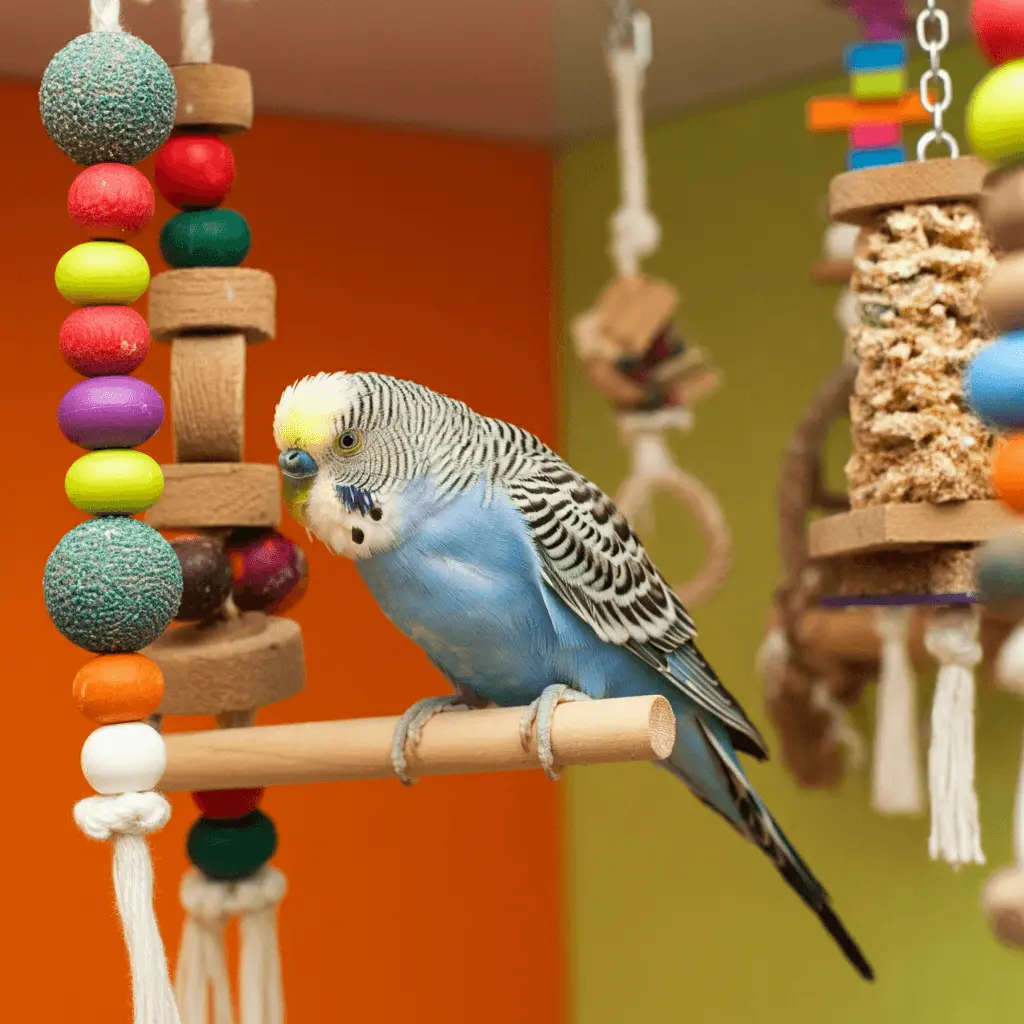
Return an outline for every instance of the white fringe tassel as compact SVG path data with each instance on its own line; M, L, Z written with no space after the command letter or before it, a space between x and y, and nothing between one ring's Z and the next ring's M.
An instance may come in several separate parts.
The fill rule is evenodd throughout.
M209 1010L212 1002L214 1024L235 1024L224 939L228 921L237 916L240 922L239 1003L241 1024L284 1024L285 1014L277 925L277 909L288 888L282 872L267 866L253 877L237 882L214 882L193 869L182 878L181 899L187 913L178 960L175 986L183 1024L210 1024Z
M911 815L920 813L924 806L923 783L920 759L916 698L916 686L908 649L910 610L906 608L880 608L876 615L876 628L882 643L876 707L876 725L873 754L872 808L879 813L886 815Z
M936 615L926 633L925 646L939 666L931 720L931 740L928 763L931 810L930 855L933 860L940 859L957 868L967 863L984 864L985 860L981 845L978 804L974 783L974 668L983 656L978 640L979 612L973 608Z
M135 1024L181 1024L170 982L166 955L153 908L154 877L151 857L145 836L164 827L170 817L170 805L163 796L155 792L88 797L75 805L74 818L79 828L88 836L101 841L112 840L114 845L113 876L116 901L123 928L131 974Z

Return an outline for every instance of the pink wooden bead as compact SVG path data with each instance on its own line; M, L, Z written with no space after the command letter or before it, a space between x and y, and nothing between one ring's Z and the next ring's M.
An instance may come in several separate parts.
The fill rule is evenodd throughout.
M850 131L850 139L853 149L865 149L898 146L901 142L901 126L896 123L862 123L853 125Z

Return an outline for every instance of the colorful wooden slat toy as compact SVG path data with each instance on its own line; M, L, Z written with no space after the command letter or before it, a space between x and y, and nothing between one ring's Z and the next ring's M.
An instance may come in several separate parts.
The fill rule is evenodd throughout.
M856 100L863 101L896 100L905 92L907 87L907 73L905 68L888 69L855 74L851 75L851 93Z
M905 162L906 158L906 150L902 145L866 148L862 149L852 149L848 152L847 161L848 170L860 170L875 167L888 166Z
M856 124L917 124L929 122L931 115L925 110L918 93L909 93L897 99L874 102L860 102L848 96L819 97L809 101L806 109L808 130L817 133L848 131Z
M848 46L844 52L844 70L849 74L904 68L906 64L906 44L901 40L894 40L885 42L863 43Z
M900 145L902 140L902 130L900 124L890 123L860 123L852 126L850 130L850 142L853 149L883 148Z

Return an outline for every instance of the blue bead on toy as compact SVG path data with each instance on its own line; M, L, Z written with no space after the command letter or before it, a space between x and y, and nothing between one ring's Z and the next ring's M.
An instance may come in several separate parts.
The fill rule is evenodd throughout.
M844 69L848 74L863 72L897 69L906 65L906 47L904 41L894 40L893 41L861 43L848 46L844 52Z
M906 149L901 146L884 147L855 149L849 150L847 158L847 166L849 170L861 170L874 167L889 166L906 162Z
M1024 330L1007 333L978 354L967 367L964 377L965 397L978 417L989 425L1007 430L1024 429Z

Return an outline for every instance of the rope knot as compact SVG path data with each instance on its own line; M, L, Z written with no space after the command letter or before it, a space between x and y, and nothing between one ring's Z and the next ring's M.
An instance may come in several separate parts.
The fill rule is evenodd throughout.
M951 625L930 627L925 638L925 647L929 654L941 665L951 665L969 669L974 667L982 660L983 654L982 648L977 639L977 629L965 623Z
M197 870L190 871L182 879L180 894L182 904L189 915L207 928L224 928L231 917L263 913L278 906L287 892L287 880L279 870L268 866L249 878L233 882L208 879Z
M659 223L649 210L635 207L622 207L611 218L612 252L617 263L628 267L635 266L637 261L650 255L657 249L660 242L661 232Z
M130 835L143 836L160 830L167 824L171 815L170 804L163 795L154 791L138 793L127 793L115 795L98 795L83 799L75 805L73 813L75 822L83 833L96 840L105 841L120 835Z

